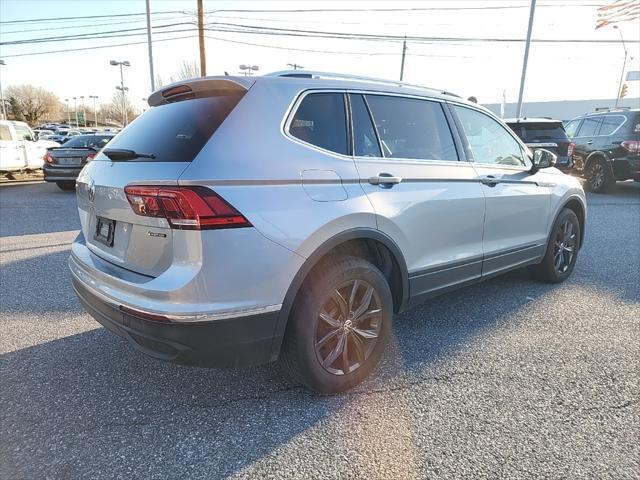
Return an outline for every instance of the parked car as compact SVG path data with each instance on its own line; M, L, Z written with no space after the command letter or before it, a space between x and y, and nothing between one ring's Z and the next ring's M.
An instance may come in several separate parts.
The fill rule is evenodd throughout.
M61 146L56 148L49 148L43 157L44 163L43 168L44 176L44 180L48 182L55 182L60 189L65 190L75 190L75 181L80 171L87 162L92 160L100 149L104 147L115 135L109 134L87 134L73 137Z
M563 125L562 121L548 118L526 118L507 119L503 120L529 148L533 150L540 148L546 149L556 154L558 158L556 163L556 167L566 172L571 170L573 166L572 156L574 151L575 145L568 137Z
M572 273L583 238L587 204L579 180L552 168L556 155L541 148L533 154L498 118L485 109L446 92L376 79L297 71L257 77L206 77L171 85L149 96L150 108L113 139L79 174L76 191L82 231L74 242L69 263L75 291L88 312L110 330L128 339L137 349L159 359L208 366L239 366L279 360L291 378L323 394L345 391L366 378L377 365L390 338L393 314L438 294L526 265L542 281L561 283Z
M0 171L11 172L26 169L37 169L42 167L43 161L43 155L47 148L59 146L59 143L43 139L38 139L36 135L26 123L18 121L12 121L0 120Z
M599 193L609 191L616 181L622 181L630 179L640 182L640 109L607 109L575 118L567 124L566 131L576 145L574 156L575 170L586 179L588 187L594 192Z

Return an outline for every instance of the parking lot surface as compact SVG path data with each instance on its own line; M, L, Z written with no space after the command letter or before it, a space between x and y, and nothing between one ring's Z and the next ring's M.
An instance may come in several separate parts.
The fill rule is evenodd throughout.
M587 235L573 276L563 285L546 285L531 280L523 270L440 297L396 317L393 342L380 369L370 380L346 395L322 398L284 380L276 365L234 370L211 370L179 366L150 359L132 349L126 341L107 332L83 312L71 289L67 261L70 245L79 228L74 196L48 184L1 186L0 196L0 479L81 478L410 478L639 478L640 466L640 183L624 182L610 195L589 195Z

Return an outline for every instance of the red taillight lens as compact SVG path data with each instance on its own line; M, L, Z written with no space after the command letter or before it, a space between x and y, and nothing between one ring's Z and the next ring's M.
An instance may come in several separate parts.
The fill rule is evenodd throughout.
M96 154L97 153L89 153L87 156L86 160L87 162L91 161L95 158Z
M622 141L621 146L631 153L635 154L639 154L640 152L640 141L637 141L632 140L628 141Z
M43 160L45 163L52 164L54 163L53 159L49 153L48 152L43 156Z
M213 191L205 187L126 186L125 193L130 204L135 213L142 216L166 218L172 228L177 229L200 230L209 229L247 227L251 225L245 217Z
M573 154L574 153L576 144L572 142L570 143L569 143L567 151L567 156L571 157Z

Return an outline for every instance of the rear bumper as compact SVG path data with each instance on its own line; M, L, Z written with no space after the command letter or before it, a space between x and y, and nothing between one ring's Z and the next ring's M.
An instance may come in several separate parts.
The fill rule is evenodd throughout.
M625 180L629 179L640 180L640 156L636 155L630 155L626 157L612 158L611 163L614 176L618 180Z
M83 166L67 167L54 167L44 164L43 166L44 180L49 182L62 181L71 181L76 180Z
M97 293L73 275L73 287L79 299L89 314L107 329L128 340L133 347L142 352L157 359L191 365L211 367L235 367L256 365L273 360L271 351L274 340L279 311L274 311L235 318L227 318L209 321L186 323L166 323L144 319L120 310L120 306Z

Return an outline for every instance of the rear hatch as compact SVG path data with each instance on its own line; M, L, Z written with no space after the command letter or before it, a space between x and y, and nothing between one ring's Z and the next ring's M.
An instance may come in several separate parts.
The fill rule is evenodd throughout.
M515 124L510 124L510 126L530 149L543 148L563 157L567 156L570 142L562 124L559 120L558 122L526 122Z
M171 265L174 256L173 243L175 230L171 228L167 219L141 215L134 212L125 192L126 186L177 186L179 177L194 159L246 92L247 86L230 80L201 79L181 89L171 86L161 92L154 93L149 99L151 107L116 136L82 171L78 179L77 195L83 233L88 248L103 259L132 271L154 277L159 275ZM114 155L114 151L133 151L137 155Z

